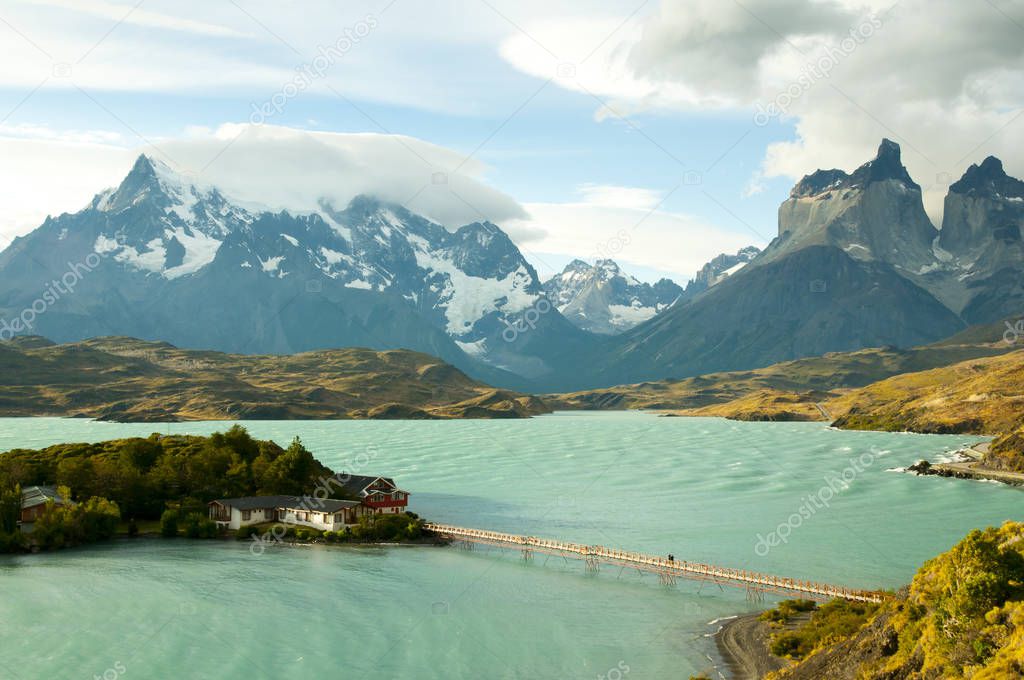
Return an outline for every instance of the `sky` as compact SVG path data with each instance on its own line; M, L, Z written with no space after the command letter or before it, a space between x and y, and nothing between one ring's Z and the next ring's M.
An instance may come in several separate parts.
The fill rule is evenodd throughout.
M239 200L295 210L314 209L318 197L342 202L359 193L374 193L452 227L487 219L504 228L544 277L574 259L613 258L638 278L687 280L709 258L750 245L765 246L777 233L777 210L797 178L818 168L853 169L873 156L883 136L901 143L905 165L923 189L926 209L939 227L947 185L990 154L1002 158L1009 173L1024 177L1024 3L1020 0L667 0L431 0L272 1L268 0L6 0L0 10L0 246L38 226L47 215L80 210L98 192L121 181L140 152L162 160L195 182L215 184Z

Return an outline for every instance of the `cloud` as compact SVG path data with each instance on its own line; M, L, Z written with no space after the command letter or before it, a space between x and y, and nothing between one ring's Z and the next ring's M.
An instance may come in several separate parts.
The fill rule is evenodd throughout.
M650 270L670 273L676 281L686 282L709 260L723 252L733 252L752 243L752 237L724 230L692 216L653 209L651 202L657 196L656 192L643 189L618 187L589 187L597 191L584 192L585 200L573 203L526 203L529 219L513 221L508 225L510 230L528 228L543 235L530 240L524 249L528 258L540 261L541 268L550 272L558 269L555 263L544 263L542 253L551 253L590 260L609 258L622 263L634 263Z
M168 29L206 35L243 37L247 34L225 26L193 20L153 11L140 7L141 3L120 4L101 0L19 0L25 4L66 9L110 20L118 23L122 22L142 26Z
M650 210L656 207L662 200L661 192L646 188L606 185L584 184L576 188L586 204L609 207L619 207Z
M216 128L190 127L179 137L155 140L153 146L137 147L92 141L108 138L102 132L76 133L47 129L23 131L21 136L0 135L0 200L6 208L0 219L0 249L12 238L38 226L47 215L79 211L99 192L122 181L139 153L148 153L198 183L217 186L232 199L274 210L315 211L321 198L344 207L353 196L366 193L397 203L452 228L484 219L498 223L535 262L537 253L557 253L592 259L607 257L663 272L685 281L712 256L751 244L750 237L721 230L692 216L656 210L662 198L660 192L640 187L588 184L576 187L581 200L567 203L520 203L485 183L487 167L455 151L411 137L377 134L349 134L308 131L270 125L226 124Z
M236 200L277 210L304 212L316 210L321 199L343 207L357 194L371 194L399 204L452 228L481 220L500 222L527 217L523 208L512 198L483 182L486 166L458 152L411 137L379 134L352 134L313 132L269 125L225 124L214 130L190 128L186 136L155 141L153 146L135 148L70 140L55 133L51 138L0 137L0 153L5 158L0 175L5 210L0 229L9 237L30 231L48 214L79 210L98 192L121 181L139 152L149 153L196 182L214 185Z
M1024 14L1018 4L943 0L745 0L741 3L715 0L662 0L656 11L632 22L604 44L574 78L554 78L564 89L598 95L605 103L596 105L598 117L647 111L721 110L729 113L749 111L751 126L781 121L794 124L797 138L768 146L762 167L750 179L749 189L756 190L762 179L784 176L795 179L818 168L853 168L870 159L882 136L901 142L907 167L925 190L926 209L938 220L950 176L955 180L970 165L990 154L1002 157L1009 171L1024 176ZM539 47L519 35L504 41L500 52L513 66L538 77L550 77L551 69ZM601 30L585 21L578 29L568 18L555 25L544 21L524 27L543 44L561 32L571 46L593 39Z

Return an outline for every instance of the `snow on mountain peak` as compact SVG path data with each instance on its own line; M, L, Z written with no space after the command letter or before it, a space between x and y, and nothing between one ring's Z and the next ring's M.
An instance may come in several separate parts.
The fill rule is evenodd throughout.
M639 281L634 277L624 273L616 262L610 259L598 259L593 266L579 260L572 261L563 271L546 282L544 288L549 297L568 320L583 329L602 334L612 334L624 331L652 317L672 304L682 292L681 288L667 279L654 286Z

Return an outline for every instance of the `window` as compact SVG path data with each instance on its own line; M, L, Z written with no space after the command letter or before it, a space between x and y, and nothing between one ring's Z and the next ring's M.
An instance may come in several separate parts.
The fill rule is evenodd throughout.
M246 521L250 520L251 516L251 510L243 510L242 513L242 521Z

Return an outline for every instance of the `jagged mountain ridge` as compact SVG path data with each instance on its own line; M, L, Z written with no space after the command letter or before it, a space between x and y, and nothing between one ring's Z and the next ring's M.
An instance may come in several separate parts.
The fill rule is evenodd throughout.
M779 236L758 256L726 280L676 304L669 310L600 346L598 353L580 356L577 363L559 376L559 382L577 389L750 368L831 352L883 346L909 347L950 336L967 326L1024 314L1024 259L1020 258L1019 232L1023 215L1017 203L1024 203L1020 183L1004 176L1001 165L993 160L971 169L951 188L943 230L950 228L945 242L924 211L920 188L901 164L899 145L884 139L875 158L851 173L840 170L818 171L802 179L779 209ZM588 375L580 368L594 367Z
M627 330L663 311L673 304L684 291L670 279L664 278L653 284L642 282L623 272L617 263L609 259L599 259L593 266L578 259L568 264L563 271L544 282L544 289L550 300L568 320L579 328L596 333L610 335Z
M738 272L760 254L760 249L754 246L749 246L741 249L736 254L723 253L717 256L704 265L686 285L684 299L689 299L719 283L729 276Z
M541 374L561 343L583 343L589 339L553 310L535 321L529 332L511 336L505 331L545 295L534 270L503 231L492 223L469 223L454 232L400 207L360 195L342 210L324 202L302 215L234 202L215 188L195 184L158 161L141 155L120 186L100 193L82 212L52 217L0 255L0 308L5 318L15 318L73 262L95 262L72 294L61 295L26 329L64 342L112 334L168 341L180 346L246 353L287 353L333 347L409 348L434 354L484 379L512 385L517 381L505 368L522 375Z

